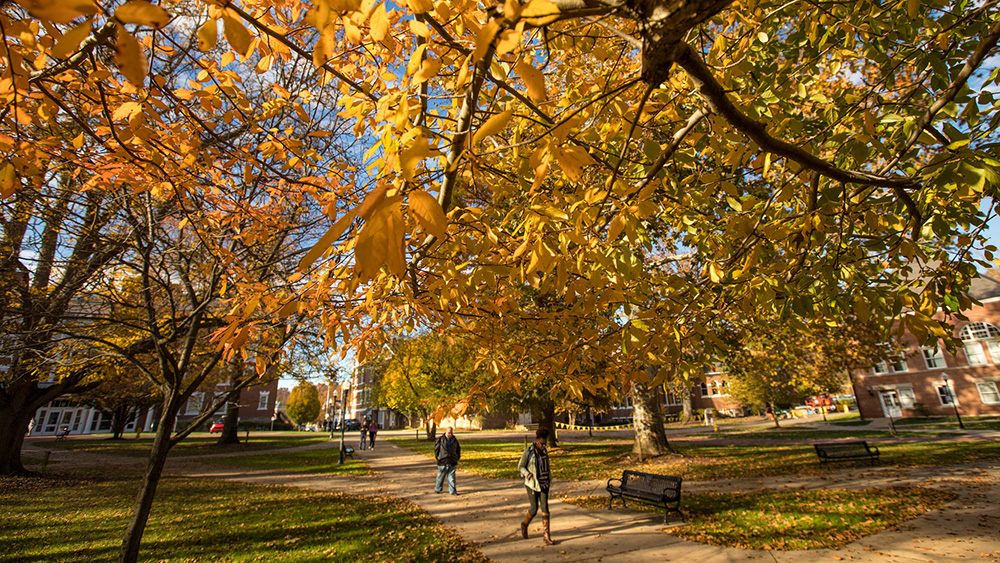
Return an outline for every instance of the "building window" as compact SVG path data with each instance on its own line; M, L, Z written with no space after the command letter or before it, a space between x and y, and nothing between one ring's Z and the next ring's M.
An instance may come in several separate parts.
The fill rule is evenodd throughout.
M943 351L938 348L923 348L922 353L927 369L938 369L947 367L944 358Z
M1000 403L1000 394L998 390L996 382L992 381L987 381L983 382L977 382L976 385L980 395L981 401L985 404L995 404Z
M962 328L959 335L965 344L966 355L969 365L983 365L989 363L983 344L987 347L994 359L994 363L1000 363L1000 343L995 339L1000 339L1000 329L991 324L983 322L972 322Z
M897 354L888 360L889 365L893 372L904 372L908 371L908 366L902 354Z
M701 397L705 398L710 396L709 393L709 388L707 383L706 382L702 382L701 384L700 382Z
M713 381L711 384L711 395L714 396L719 396L720 394L718 381Z
M915 396L912 387L900 387L896 389L901 408L913 408L915 403Z
M943 383L936 385L936 390L939 400L939 401L942 406L950 406L954 404L953 395L950 385L946 385Z
M194 415L199 413L202 406L202 404L204 393L200 392L194 392L189 398L187 402L184 414L187 415Z
M269 395L269 391L260 391L259 398L257 410L267 410L268 408Z
M665 398L666 402L664 403L667 405L673 406L682 404L680 397L676 393L672 392L667 392Z
M987 363L986 355L981 342L971 342L966 344L965 343L965 348L967 360L970 366L983 365Z
M980 340L992 338L1000 338L1000 329L988 323L982 322L974 322L966 325L960 332L960 338L964 341Z
M876 363L873 367L874 374L878 375L890 373L888 365L886 361L881 361Z

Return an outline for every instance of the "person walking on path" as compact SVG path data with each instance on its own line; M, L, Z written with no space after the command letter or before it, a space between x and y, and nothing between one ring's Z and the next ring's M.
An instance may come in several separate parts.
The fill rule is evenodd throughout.
M362 422L360 426L360 437L359 450L363 450L367 449L368 441L368 435L369 419L366 417Z
M369 449L374 449L376 436L379 428L378 424L373 420L368 428L369 442Z
M461 447L458 440L454 435L453 428L448 426L444 435L438 437L435 444L434 449L435 458L437 463L438 471L435 488L435 493L441 493L445 479L446 477L450 494L457 495L456 478L457 465L461 456Z
M553 544L550 533L550 514L548 504L549 490L551 479L547 446L548 429L540 428L536 431L536 440L526 448L520 459L518 466L519 474L523 477L529 500L529 509L521 525L521 535L523 539L528 539L528 526L540 509L543 523L543 540L548 546Z

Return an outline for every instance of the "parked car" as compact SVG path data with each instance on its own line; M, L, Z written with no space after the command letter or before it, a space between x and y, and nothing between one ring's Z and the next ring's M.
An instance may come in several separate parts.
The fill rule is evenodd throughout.
M224 427L224 422L220 421L215 421L217 422L212 423L209 429L209 433L221 432Z
M344 423L345 429L347 431L358 431L361 427L361 422L357 419L346 419Z

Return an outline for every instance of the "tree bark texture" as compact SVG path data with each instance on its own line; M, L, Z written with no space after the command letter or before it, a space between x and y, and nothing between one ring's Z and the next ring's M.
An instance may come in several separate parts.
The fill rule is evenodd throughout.
M633 410L633 421L635 434L633 452L648 456L662 455L671 452L664 430L664 422L658 393L659 387L636 382L632 384Z

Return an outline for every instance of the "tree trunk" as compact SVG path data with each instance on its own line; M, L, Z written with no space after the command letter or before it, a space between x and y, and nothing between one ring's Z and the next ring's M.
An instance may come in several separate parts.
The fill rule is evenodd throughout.
M633 452L646 456L656 456L672 452L667 440L664 429L664 422L658 394L658 387L635 382L632 386L633 408L633 420L635 435Z
M559 444L555 426L555 403L551 400L545 399L539 409L540 419L538 425L539 429L546 428L549 432L548 443L550 447L555 447Z
M682 418L684 423L686 424L691 421L693 414L693 409L691 393L689 388L687 393L682 393L682 410L683 414Z
M171 430L174 426L181 402L175 398L165 400L164 406L154 440L143 481L138 492L132 515L125 532L118 559L119 563L134 563L138 560L140 544L151 510L153 502L171 446Z
M774 424L776 428L780 428L779 420L779 416L777 410L774 405L775 404L769 404Z
M238 435L239 409L239 398L241 393L237 392L234 397L230 397L226 404L226 411L224 417L224 425L217 443L219 445L234 445L240 443ZM230 368L229 389L235 388L239 381L239 377L245 368L243 359L238 354L231 363Z
M30 422L38 408L74 388L75 379L64 381L48 387L40 388L37 381L29 380L27 374L9 373L11 382L6 388L0 387L0 475L19 475L28 473L23 466L21 454L24 438ZM16 364L11 371L19 369Z
M125 431L126 426L132 417L132 412L131 408L119 406L113 410L112 415L111 427L112 433L112 439L122 439Z
M29 414L3 403L0 407L0 475L9 476L28 473L23 466L21 459L21 451L24 439L33 413Z

